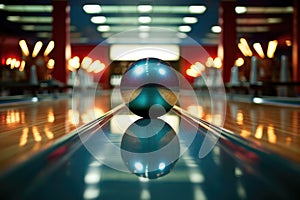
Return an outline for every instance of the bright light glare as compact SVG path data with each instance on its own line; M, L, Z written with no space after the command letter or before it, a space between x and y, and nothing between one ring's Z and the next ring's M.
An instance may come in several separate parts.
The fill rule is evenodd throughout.
M22 51L25 56L29 56L29 52L28 47L25 40L20 40L19 43L20 46Z
M205 12L206 10L206 6L200 5L193 5L189 6L189 9L190 13L194 13L201 14Z
M152 17L146 16L142 16L138 18L139 23L150 23L152 19L150 18Z
M88 68L91 64L92 63L92 59L89 57L84 57L81 63L81 67L84 69L88 69Z
M264 102L262 98L256 97L254 97L253 100L254 103L260 104Z
M98 13L100 13L102 10L100 5L95 5L97 4L93 5L92 4L88 5L84 5L83 8L84 11L89 14Z
M34 47L34 51L33 49L32 56L33 58L37 56L39 52L42 47L43 43L40 41L36 42L36 43Z
M54 46L54 41L50 41L47 46L44 52L44 56L46 56L53 50Z
M235 7L235 12L238 14L242 14L247 12L247 8L243 6L239 6Z
M161 162L160 164L159 162L159 170L161 170L161 171L165 169L166 166L165 163Z
M273 58L274 57L274 53L275 53L278 42L277 40L272 40L274 41L270 41L268 44L267 55L269 58Z
M222 66L222 62L221 58L217 57L216 57L213 62L214 62L214 67L217 68L221 68Z
M141 162L135 162L134 167L135 165L136 170L140 171L143 170L143 166Z
M191 27L189 26L179 26L178 29L179 31L184 32L190 32L191 31Z
M212 26L211 29L212 32L215 33L219 33L223 30L222 29L220 26Z
M262 47L260 43L254 43L253 46L256 51L261 58L264 58L265 57Z
M184 17L183 20L183 22L189 24L193 24L198 22L198 19L195 17Z
M244 59L240 57L241 58L239 58L235 61L235 65L238 67L242 66L244 63Z
M104 16L95 16L91 18L91 22L95 23L96 24L102 24L106 22L106 17Z
M98 26L97 29L99 32L106 32L110 30L110 26L106 25L102 25L104 26Z
M138 11L142 13L149 12L151 12L153 8L151 5L139 5L137 8Z
M50 69L54 69L55 62L54 59L49 59L48 63L47 64L47 68Z

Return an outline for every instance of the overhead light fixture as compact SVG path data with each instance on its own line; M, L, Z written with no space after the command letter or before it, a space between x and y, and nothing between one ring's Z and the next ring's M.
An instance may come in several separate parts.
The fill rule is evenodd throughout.
M267 32L269 31L269 27L265 26L238 26L237 28L237 32L249 33L262 32Z
M206 11L206 6L200 5L192 5L190 6L189 7L189 12L192 13L202 14L203 13Z
M147 24L145 23L150 23L151 21L151 17L147 16L142 16L138 18L138 22L140 23Z
M5 5L4 4L0 4L0 9L4 9L5 7Z
M48 56L51 51L53 50L54 46L54 41L50 41L47 46L44 52L44 56Z
M83 6L83 10L88 14L90 14L101 13L102 9L100 5L96 4L88 4L90 5L85 5Z
M189 24L193 24L198 22L198 19L195 17L184 17L183 20L183 22Z
M53 9L53 6L51 5L8 5L0 4L0 9L3 9L10 12L24 12L28 13L28 12L32 13L33 12L37 13L40 12L47 13L51 13Z
M243 25L247 24L252 25L252 24L256 25L261 24L271 24L280 23L282 22L282 18L255 18L251 19L247 18L240 18L238 19L237 20L237 24L243 24Z
M189 26L183 25L185 26L179 26L178 29L180 32L190 32L191 31L191 27Z
M211 29L212 32L215 33L219 33L223 30L222 29L220 26L212 26Z
M276 40L272 40L274 41L270 41L268 44L267 55L268 58L273 58L274 56L274 54L276 50L277 44L278 46L278 41Z
M91 18L91 22L92 22L96 24L101 24L106 22L106 17L104 16L95 16Z
M139 5L138 4L137 9L140 13L144 13L151 12L153 8L151 5Z
M25 56L29 56L29 50L27 44L25 40L20 40L19 43L20 46L22 51Z
M33 50L32 55L33 58L35 58L38 54L39 53L41 48L42 48L43 43L40 41L36 42L36 43Z
M100 32L106 32L110 30L110 26L106 25L101 26L103 25L99 26L98 25L97 30Z
M236 6L235 8L235 12L238 14L242 14L247 12L247 8L243 6Z
M52 21L52 17L50 16L9 16L8 15L7 20L12 22L27 23L51 23Z
M253 47L261 58L264 58L265 57L262 47L260 43L255 43L254 42Z

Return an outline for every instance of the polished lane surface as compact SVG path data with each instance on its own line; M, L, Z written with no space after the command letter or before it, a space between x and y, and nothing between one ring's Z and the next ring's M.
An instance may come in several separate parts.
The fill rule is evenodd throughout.
M16 169L13 173L9 173L0 179L2 185L0 194L2 198L31 199L299 199L298 189L300 177L299 166L281 159L257 145L243 140L229 132L221 131L218 127L210 126L205 122L193 117L177 108L164 119L176 133L174 136L168 127L156 139L152 140L150 147L148 140L143 144L143 136L135 137L139 139L134 144L130 144L133 140L126 140L126 134L133 136L138 136L140 132L136 133L130 127L140 120L133 117L132 122L121 128L116 128L116 122L130 116L125 108L121 107L80 128L80 140L76 132L67 139L56 144L54 148L42 153L37 159L33 159ZM121 149L141 153L150 151L153 146L159 146L167 141L174 141L171 153L178 152L183 155L178 159L170 159L170 155L163 157L147 157L152 160L144 160L140 157L130 154L125 155ZM218 136L217 144L206 154L200 151L208 135L210 142ZM151 174L147 167L154 163L157 163L157 171ZM124 147L116 151L111 151L110 146ZM157 124L153 127L145 126L146 130L154 130ZM183 123L179 129L176 121ZM104 143L100 136L105 136L106 140ZM167 122L169 117L173 123ZM99 151L93 152L93 147ZM195 136L189 141L191 135Z

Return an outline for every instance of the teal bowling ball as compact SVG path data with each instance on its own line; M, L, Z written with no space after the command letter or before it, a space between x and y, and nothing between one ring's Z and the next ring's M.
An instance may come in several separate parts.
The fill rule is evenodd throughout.
M159 59L155 58L146 58L137 61L132 64L123 75L121 82L120 89L123 100L131 112L142 117L147 118L156 118L165 114L170 111L177 102L178 98L179 90L179 81L178 76L175 70L167 63Z
M121 153L122 159L129 171L138 176L147 178L151 179L155 179L166 175L171 172L177 161L179 157L180 153L180 149L179 140L175 132L171 126L162 120L158 119L147 119L143 118L136 121L128 127L123 136L121 142Z

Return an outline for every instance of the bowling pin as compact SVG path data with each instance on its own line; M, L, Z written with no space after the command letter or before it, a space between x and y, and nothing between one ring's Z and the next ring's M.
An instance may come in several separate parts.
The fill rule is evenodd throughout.
M30 84L34 85L38 85L38 81L37 77L36 66L34 65L32 65L30 69Z
M258 71L257 66L257 59L254 55L251 59L251 65L250 80L250 84L257 84L258 78L257 69Z

